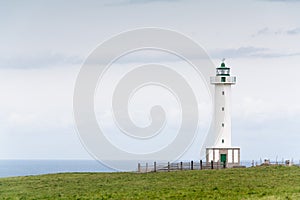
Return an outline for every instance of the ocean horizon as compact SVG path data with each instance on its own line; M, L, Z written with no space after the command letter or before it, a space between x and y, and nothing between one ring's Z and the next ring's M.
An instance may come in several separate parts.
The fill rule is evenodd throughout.
M57 173L76 172L114 172L116 171L108 167L96 160L0 160L0 176L1 178L5 177L24 176L36 175L49 174Z
M96 160L0 160L0 178L8 177L25 176L61 173L84 172L117 172L117 170L112 169L107 166ZM241 163L247 167L251 167L251 161L242 161ZM136 171L137 169L133 167L132 171Z

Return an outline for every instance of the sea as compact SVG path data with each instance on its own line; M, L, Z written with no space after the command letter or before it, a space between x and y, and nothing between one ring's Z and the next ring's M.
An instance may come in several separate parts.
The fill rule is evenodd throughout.
M116 171L106 166L95 160L0 160L0 177L5 177L26 176L33 175L50 174L54 173L75 172L114 172Z
M100 162L95 160L0 160L0 178L7 177L26 176L46 174L60 173L71 172L115 172L117 171L106 166ZM240 162L247 167L251 167L251 161L244 161ZM132 171L136 171L138 169L132 169Z

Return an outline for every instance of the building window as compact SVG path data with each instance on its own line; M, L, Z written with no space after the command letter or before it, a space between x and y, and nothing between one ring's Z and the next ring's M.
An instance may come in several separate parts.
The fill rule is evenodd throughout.
M221 77L221 82L226 82L226 77Z
M222 143L224 143L224 139L222 139Z
M224 127L224 123L222 123L222 127Z
M222 91L222 95L226 94L224 93L226 92Z
M224 111L224 107L222 107L222 111Z

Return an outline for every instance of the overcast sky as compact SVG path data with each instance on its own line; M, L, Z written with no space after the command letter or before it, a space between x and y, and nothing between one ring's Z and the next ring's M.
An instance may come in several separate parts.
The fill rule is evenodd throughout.
M0 159L90 159L89 154L84 150L76 133L73 119L72 100L75 81L84 60L97 45L120 32L141 27L159 27L174 30L189 36L203 47L217 66L225 56L227 65L232 68L232 72L237 78L237 85L232 88L232 142L234 146L241 146L242 161L263 158L293 159L298 162L300 158L299 140L300 102L299 78L300 70L300 0L248 0L244 1L152 0L104 0L102 1L0 1Z

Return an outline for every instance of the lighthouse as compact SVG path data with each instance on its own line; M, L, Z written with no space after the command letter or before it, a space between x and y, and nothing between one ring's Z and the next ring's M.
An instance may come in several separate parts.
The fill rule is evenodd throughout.
M216 68L216 75L210 78L210 83L214 85L214 112L213 131L212 135L209 136L213 138L213 146L206 148L206 158L207 162L218 162L223 164L224 166L229 167L240 165L240 147L233 147L231 143L231 85L236 84L236 77L230 75L230 68L225 65L224 58L220 66Z

